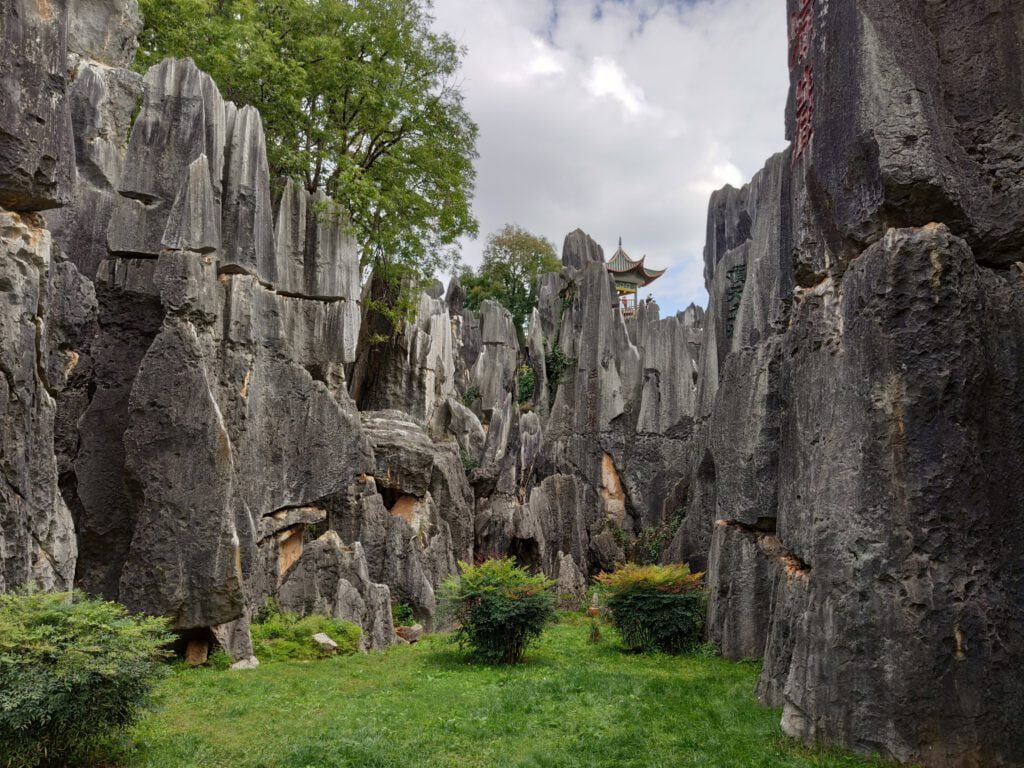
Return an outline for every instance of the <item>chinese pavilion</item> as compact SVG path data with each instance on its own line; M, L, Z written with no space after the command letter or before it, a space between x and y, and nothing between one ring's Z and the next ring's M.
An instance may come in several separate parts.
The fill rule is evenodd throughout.
M631 316L636 313L637 305L637 294L639 289L648 285L662 275L666 270L650 270L644 264L646 255L635 261L622 249L622 241L620 236L619 246L614 254L607 262L607 268L614 280L620 306L624 316Z

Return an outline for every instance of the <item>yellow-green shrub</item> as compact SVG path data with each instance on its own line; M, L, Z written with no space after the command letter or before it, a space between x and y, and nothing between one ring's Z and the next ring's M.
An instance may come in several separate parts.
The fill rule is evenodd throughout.
M706 597L701 581L703 574L693 574L685 564L665 565L641 565L628 564L617 568L613 573L601 573L596 579L603 589L605 604L625 647L630 650L643 651L659 650L669 653L677 653L693 649L700 643L705 619Z

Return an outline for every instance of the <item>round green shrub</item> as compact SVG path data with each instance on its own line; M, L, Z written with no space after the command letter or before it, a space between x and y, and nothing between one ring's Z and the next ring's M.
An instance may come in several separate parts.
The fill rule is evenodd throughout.
M154 687L168 666L162 662L169 654L161 649L173 640L163 619L130 615L123 606L77 593L44 593L27 591L0 596L0 767L25 768L30 766L95 764L96 759L118 747L118 739L150 706Z
M468 649L473 657L489 663L517 663L521 661L528 644L540 636L546 623L555 616L553 582L539 574L535 575L520 567L510 558L490 559L477 566L459 562L460 575L446 580L441 587L442 608L457 622L453 638L464 649Z
M627 564L618 568L612 574L603 573L596 577L604 592L606 607L624 645L628 650L641 652L656 651L675 653L690 651L700 645L704 626L707 601L701 581L702 574L692 574L685 564L660 566Z

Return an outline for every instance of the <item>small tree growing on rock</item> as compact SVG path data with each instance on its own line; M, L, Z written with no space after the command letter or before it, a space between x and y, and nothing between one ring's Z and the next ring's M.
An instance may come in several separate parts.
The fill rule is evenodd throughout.
M521 661L528 644L540 636L546 623L555 616L554 582L539 574L535 575L518 566L512 558L490 559L477 566L459 562L460 576L447 579L441 587L442 606L454 619L457 626L453 638L461 648L468 648L472 656L486 662L511 664Z

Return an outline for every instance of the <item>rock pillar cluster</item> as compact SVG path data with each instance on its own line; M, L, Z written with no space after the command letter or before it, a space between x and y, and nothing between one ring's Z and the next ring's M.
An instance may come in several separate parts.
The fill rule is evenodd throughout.
M56 591L76 586L170 620L191 645L216 642L251 667L250 619L271 597L288 610L324 612L360 623L367 649L394 642L391 603L400 600L428 627L435 619L438 585L464 561L507 554L557 580L562 605L579 605L590 575L625 559L683 560L708 575L708 637L730 658L763 657L758 697L782 710L782 727L793 736L941 768L1024 766L1024 683L1012 671L1024 654L1024 472L1024 42L1024 6L1002 0L788 1L791 89L786 118L790 144L739 190L728 186L711 197L704 257L709 303L663 319L652 301L623 318L599 245L580 229L565 237L560 273L542 276L526 329L493 301L471 311L458 281L422 292L415 317L398 328L372 307L395 287L373 277L362 287L358 252L343 214L319 193L271 180L259 111L224 101L215 83L190 60L166 60L142 76L129 70L141 22L135 0L9 0L0 11L0 103L7 116L0 134L0 591L31 582Z

